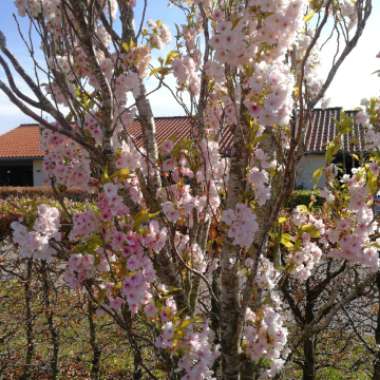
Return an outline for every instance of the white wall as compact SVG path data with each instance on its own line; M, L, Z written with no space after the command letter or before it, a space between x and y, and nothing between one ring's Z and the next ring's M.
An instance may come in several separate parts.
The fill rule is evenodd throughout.
M309 154L303 156L299 163L297 167L296 183L296 187L301 188L308 189L312 189L314 184L313 183L313 173L318 169L325 165L325 159L323 154L317 155L319 154ZM324 177L322 176L318 187L324 187L325 183Z
M302 157L297 167L296 184L297 187L301 187L307 189L313 189L313 173L319 168L324 166L325 162L324 155L310 154ZM43 159L39 160L33 160L33 178L34 186L41 186L45 184L44 182L46 177L43 170ZM318 187L323 187L325 182L323 176L320 183Z
M36 186L40 186L44 185L45 177L45 175L43 169L43 160L41 159L39 160L34 160L33 163L33 185Z

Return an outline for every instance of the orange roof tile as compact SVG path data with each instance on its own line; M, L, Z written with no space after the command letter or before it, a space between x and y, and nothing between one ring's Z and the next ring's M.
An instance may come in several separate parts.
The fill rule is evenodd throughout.
M19 159L24 158L41 158L45 155L41 145L40 129L38 124L21 124L20 126L0 136L0 159L11 159L15 158Z
M0 159L23 158L41 158L45 155L41 145L41 137L38 124L23 124L18 127L0 136ZM336 136L336 121L339 120L341 108L328 108L326 109L314 109L311 119L311 123L306 127L304 139L305 149L305 153L324 153L328 142L332 141ZM155 119L156 123L156 133L157 141L159 146L168 139L173 139L177 141L184 137L191 137L191 119L185 116L176 116L172 117L158 117ZM364 151L364 137L363 128L354 121L353 132L343 137L341 143L342 150L347 151ZM128 132L138 146L143 146L141 125L137 120L128 127ZM232 136L231 132L228 128L221 133L221 150L227 154L232 142ZM354 120L356 111L346 111L346 114Z
M314 109L311 117L311 121L306 127L304 138L305 149L305 153L325 153L327 144L335 139L338 133L336 125L339 120L342 109L338 107L336 108L330 108L322 109L318 108ZM352 131L349 133L343 135L340 140L341 150L347 152L365 152L364 129L355 119L357 111L343 111L349 118L353 120Z
M157 143L160 147L167 139L174 139L176 142L185 137L190 137L191 127L191 118L184 116L175 116L171 117L159 117L155 118L156 132ZM133 139L137 146L143 146L143 137L142 132L141 125L138 121L134 121L128 128L128 132Z

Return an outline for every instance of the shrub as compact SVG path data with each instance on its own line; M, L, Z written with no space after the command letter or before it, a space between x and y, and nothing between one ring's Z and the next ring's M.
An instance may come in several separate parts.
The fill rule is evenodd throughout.
M295 190L287 201L286 206L288 209L292 209L296 207L298 205L308 205L313 201L314 208L315 207L320 207L324 204L324 199L320 196L320 192L317 190Z
M41 197L54 198L54 192L52 188L48 186L34 187L13 187L0 187L0 199L6 199L10 197L22 197L37 198ZM85 200L91 197L91 194L82 190L73 188L75 189L66 190L61 193L63 197L65 197L75 201L80 201Z

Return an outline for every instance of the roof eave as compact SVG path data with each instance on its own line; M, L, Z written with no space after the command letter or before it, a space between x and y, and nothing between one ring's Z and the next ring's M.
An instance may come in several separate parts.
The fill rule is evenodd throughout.
M13 157L9 156L11 157L0 157L0 161L13 161L30 160L41 160L45 157L43 156L23 156Z

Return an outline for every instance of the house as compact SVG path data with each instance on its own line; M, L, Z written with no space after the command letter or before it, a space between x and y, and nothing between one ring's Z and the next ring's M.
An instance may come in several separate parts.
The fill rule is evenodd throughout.
M42 166L44 154L41 143L40 127L36 124L23 124L18 127L0 136L0 186L41 186L44 181L43 166Z
M44 178L42 167L42 162L44 154L41 144L40 127L36 124L24 124L0 136L0 185L27 186L39 186L43 184ZM297 178L296 187L310 189L313 185L312 178L314 171L324 165L325 146L337 136L336 122L340 119L341 108L327 108L325 109L315 109L311 117L311 121L306 127L304 139L304 155L300 161L297 170ZM191 137L191 119L182 115L175 117L156 117L157 140L159 145L166 140L174 137L178 140L184 137ZM341 140L341 154L336 160L345 160L348 171L352 163L349 154L364 152L364 135L362 127L354 122L353 132L344 136ZM137 145L142 145L142 133L140 124L136 121L129 127L129 133L134 139ZM226 130L221 139L221 150L226 153L231 143L232 135ZM354 120L356 111L346 111L347 115ZM321 181L323 186L323 177Z
M297 168L296 181L296 187L300 188L309 189L313 188L313 173L318 169L324 166L325 162L326 145L337 137L337 123L340 119L342 109L338 107L335 108L314 109L311 117L311 121L306 127L304 138L304 154L299 163ZM355 164L352 154L364 154L365 150L364 130L362 126L356 122L355 117L357 111L345 111L345 114L353 121L353 127L351 132L343 135L340 139L340 151L333 163L341 164L348 173ZM324 178L322 177L319 186L324 187Z

